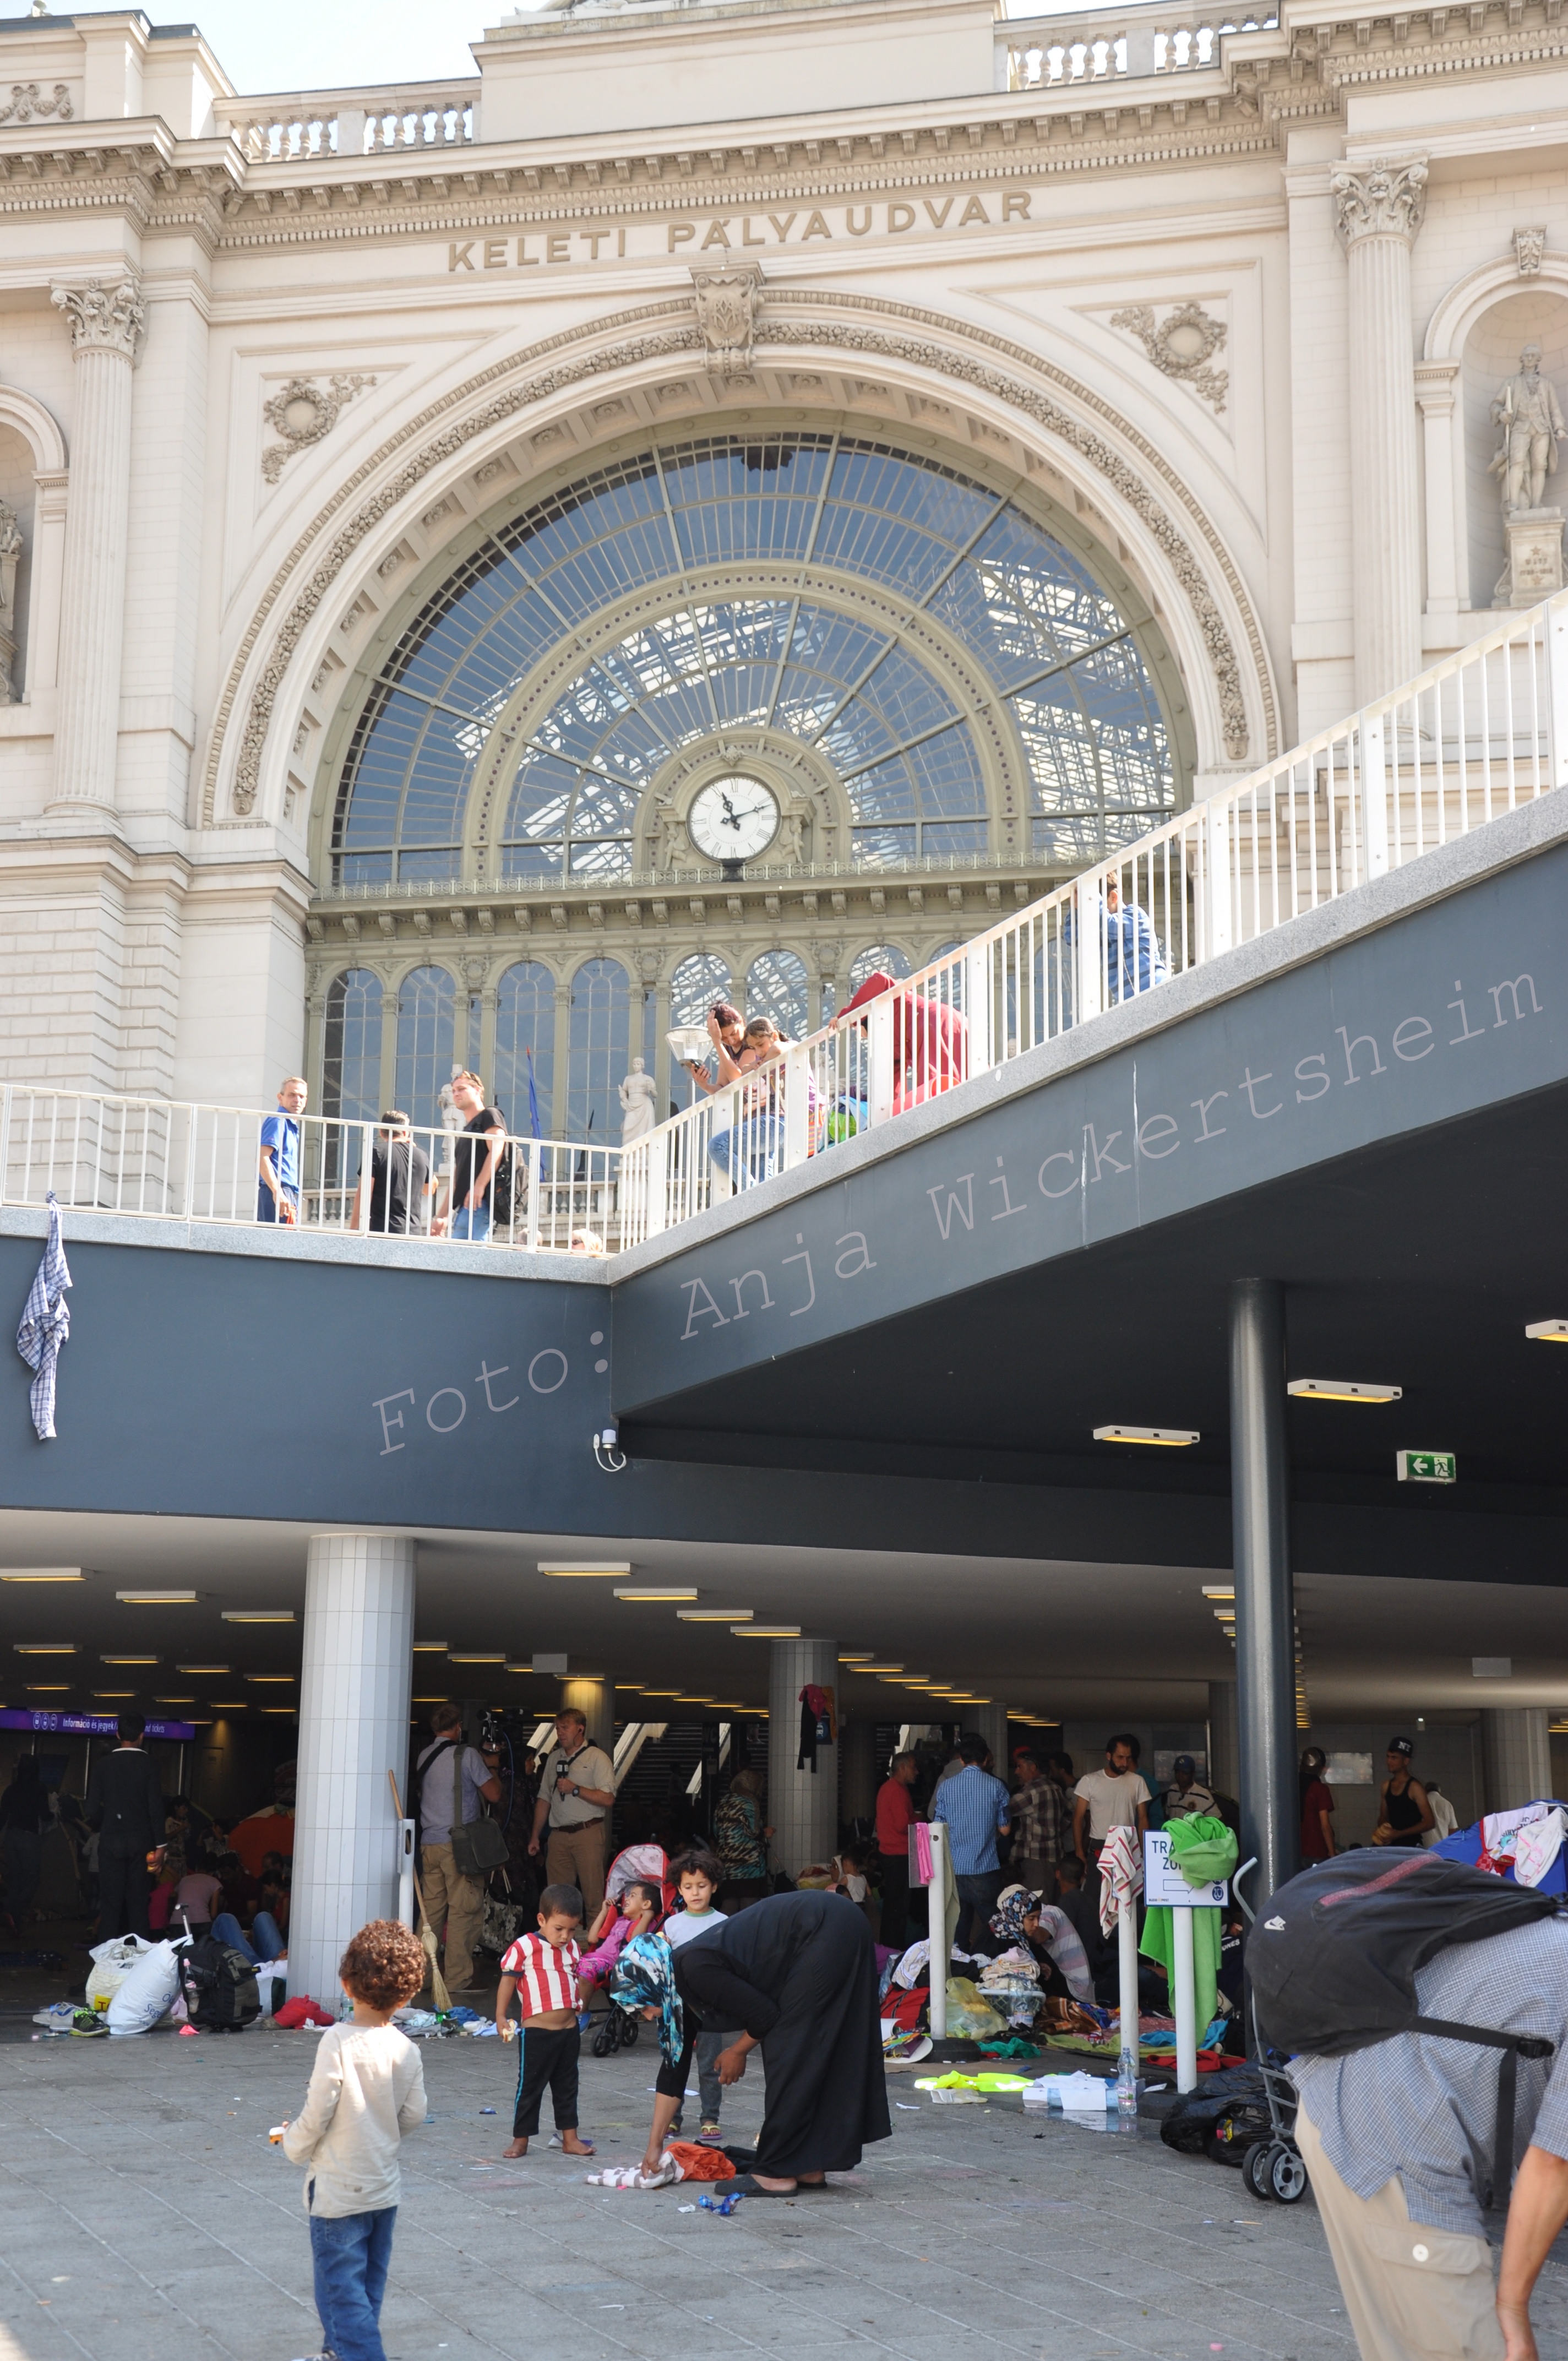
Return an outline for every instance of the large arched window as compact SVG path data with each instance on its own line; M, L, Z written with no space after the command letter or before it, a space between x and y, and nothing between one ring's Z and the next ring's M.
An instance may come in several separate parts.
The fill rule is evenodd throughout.
M802 1039L811 1028L809 980L806 964L796 953L784 950L773 950L761 954L751 964L747 979L745 1016L769 1017L786 1038Z
M505 970L497 993L495 1072L490 1097L505 1115L510 1133L524 1139L534 1135L534 1106L539 1137L551 1136L554 1041L554 980L548 969L535 961L521 961Z
M482 865L492 874L611 881L630 872L639 805L650 782L671 759L746 728L784 733L809 748L843 786L854 859L872 868L995 851L983 745L1001 723L1031 810L1035 858L1073 857L1134 838L1173 807L1178 782L1150 662L1165 661L1152 623L1133 623L1080 555L1007 496L935 460L823 431L715 437L633 455L549 496L488 535L390 651L354 729L334 816L331 858L336 883L448 879ZM574 639L600 642L567 681L531 691L534 669ZM640 590L639 620L618 634L593 628L608 608ZM494 821L471 818L469 802L481 767ZM794 568L799 588L777 588L779 567Z
M629 1068L631 989L626 970L616 961L600 959L584 962L572 980L569 1018L567 1138L599 1145L619 1143L620 1117L618 1087Z
M867 947L858 955L851 965L850 975L850 994L859 990L872 973L882 971L899 982L910 976L913 971L909 957L895 946L882 944Z
M452 975L444 968L428 966L414 970L405 977L399 992L396 1056L396 1095L398 1105L416 1126L441 1125L439 1093L450 1081L453 1061L456 988Z
M671 1021L674 1026L703 1026L716 1001L731 999L731 975L727 962L715 953L696 953L680 961L671 979Z
M374 1121L381 1113L379 1079L382 1031L382 991L379 978L372 971L355 969L334 977L328 989L324 1017L322 1114L356 1122Z

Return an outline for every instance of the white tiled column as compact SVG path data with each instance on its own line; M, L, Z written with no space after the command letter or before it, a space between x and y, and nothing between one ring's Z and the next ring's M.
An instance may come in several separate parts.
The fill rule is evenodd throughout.
M302 1682L293 1886L291 1904L290 1990L334 2011L339 1998L338 1962L351 1937L367 1920L397 1916L396 1818L388 1772L403 1789L409 1752L411 1676L417 1543L411 1538L349 1533L313 1536L309 1543Z
M1481 1713L1483 1808L1487 1813L1516 1808L1552 1794L1548 1709L1541 1708L1484 1708ZM1421 1775L1419 1757L1414 1766L1416 1776Z
M838 1845L838 1752L835 1745L817 1748L816 1771L796 1768L801 1715L799 1693L806 1685L834 1687L838 1679L837 1642L817 1639L770 1641L769 1784L766 1817L775 1830L771 1848L774 1863L793 1877L807 1864L828 1862Z

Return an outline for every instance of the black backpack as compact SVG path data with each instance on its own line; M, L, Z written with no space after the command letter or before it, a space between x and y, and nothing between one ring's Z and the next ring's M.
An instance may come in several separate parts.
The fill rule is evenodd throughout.
M1279 1889L1249 1932L1245 1953L1258 2032L1263 2041L1289 2055L1343 2056L1401 2033L1427 2034L1501 2050L1493 2167L1495 2202L1505 2204L1511 2186L1518 2058L1550 2058L1555 2045L1542 2038L1425 2017L1419 2013L1414 1976L1443 1949L1508 1932L1562 1913L1562 1904L1552 1897L1421 1850L1366 1848L1314 1864Z
M185 1947L179 1954L181 1989L185 1999L189 2021L200 2030L211 2032L239 2032L260 2017L261 2006L256 1970L244 1953L209 1935Z

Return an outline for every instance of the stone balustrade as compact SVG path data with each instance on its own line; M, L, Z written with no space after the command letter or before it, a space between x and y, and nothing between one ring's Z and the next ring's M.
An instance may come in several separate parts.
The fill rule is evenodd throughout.
M1223 34L1275 29L1277 13L1246 13L1237 18L1204 16L1170 18L1157 10L1096 10L1074 16L1014 19L999 25L997 32L998 87L1012 92L1111 82L1217 66Z
M317 158L366 156L470 144L474 137L475 92L451 88L433 93L405 86L280 94L270 98L241 98L219 103L214 113L235 132L249 162L289 162Z

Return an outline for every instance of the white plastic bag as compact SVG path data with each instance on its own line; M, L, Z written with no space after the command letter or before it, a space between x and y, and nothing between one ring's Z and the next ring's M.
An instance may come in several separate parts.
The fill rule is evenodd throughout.
M178 1962L175 1944L167 1941L146 1949L110 2000L106 2019L112 2035L133 2035L146 2033L166 2015L179 1990Z
M90 1951L93 1964L85 1982L86 2004L102 2015L137 1961L155 1947L145 1938L133 1935L108 1939Z
M288 1960L286 1953L275 1960L258 1963L256 1971L263 2016L269 2017L273 2015L286 1995Z

